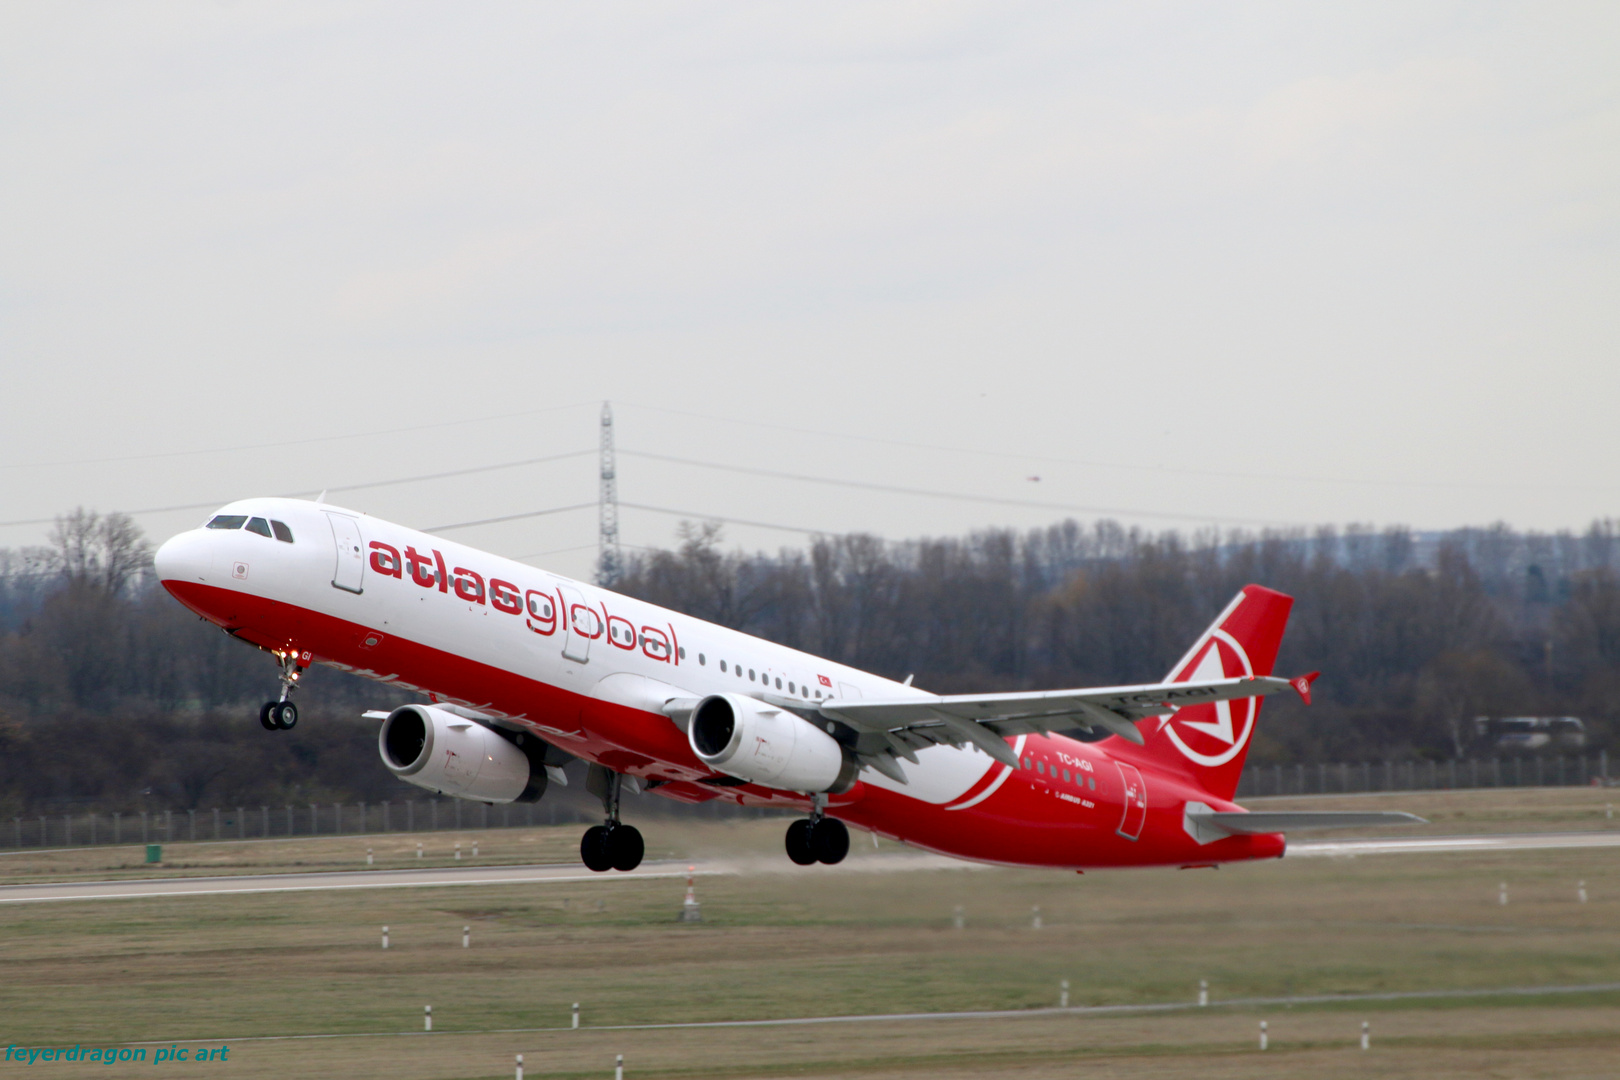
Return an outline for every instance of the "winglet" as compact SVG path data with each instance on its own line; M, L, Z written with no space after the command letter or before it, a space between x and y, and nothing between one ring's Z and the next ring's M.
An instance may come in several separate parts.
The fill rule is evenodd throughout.
M1291 679L1290 684L1298 694L1307 707L1312 703L1311 690L1311 685L1320 675L1320 671L1313 671Z

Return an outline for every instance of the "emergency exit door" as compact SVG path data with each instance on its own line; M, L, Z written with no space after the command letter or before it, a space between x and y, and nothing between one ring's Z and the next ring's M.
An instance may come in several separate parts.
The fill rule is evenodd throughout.
M1130 764L1116 761L1123 785L1123 796L1124 808L1121 822L1117 830L1117 834L1134 841L1138 839L1145 823L1147 805L1144 780L1138 768Z

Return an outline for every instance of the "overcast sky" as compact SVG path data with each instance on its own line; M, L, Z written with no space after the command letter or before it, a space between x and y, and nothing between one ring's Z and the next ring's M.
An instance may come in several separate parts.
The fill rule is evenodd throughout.
M135 510L340 487L592 449L601 400L613 400L621 449L770 472L1003 500L942 499L622 456L621 499L689 514L898 538L1107 515L1157 528L1343 522L1577 528L1616 511L1620 432L1620 7L1611 3L1195 3L95 4L13 1L0 14L0 520L28 522L75 507ZM343 493L331 500L421 528L594 501L596 463L589 457ZM586 510L455 531L455 538L584 576L593 556L595 513ZM627 543L668 545L678 517L626 508ZM731 525L730 541L773 549L802 535ZM138 517L160 539L207 515L188 510ZM44 525L5 525L0 547L40 542Z

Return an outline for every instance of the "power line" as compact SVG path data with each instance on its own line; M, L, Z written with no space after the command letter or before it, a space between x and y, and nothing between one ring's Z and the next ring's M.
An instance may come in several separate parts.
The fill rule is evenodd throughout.
M619 507L664 514L691 519L719 521L725 523L809 535L820 535L834 531L824 528L807 528L733 518L690 511L621 501ZM526 512L432 527L420 531L434 533L547 516L597 507L598 503L592 502Z
M692 519L719 521L724 523L808 535L825 535L834 531L826 528L807 528L726 517L712 514L701 514L687 511L628 502L620 502L622 507Z
M1160 475L1181 475L1228 479L1401 488L1448 488L1466 490L1556 490L1590 492L1609 491L1601 486L1535 483L1511 484L1418 480L1384 480L1278 473L1261 473L1160 466L1052 456L1044 454L986 450L792 426L773 422L763 422L622 401L621 405L653 412L759 428L775 432L793 432L823 439L830 438L1015 461L1055 463Z
M516 561L526 561L591 549L597 547L596 542L569 547L511 557ZM665 550L644 545L621 543L621 547L644 551L657 552Z
M1174 513L1123 508L1096 507L994 496L985 496L822 477L704 461L646 452L621 450L620 455L769 478L813 483L886 493L959 501L1090 514L1101 514L1183 521L1200 521L1256 525L1291 525L1295 523L1192 513Z
M470 475L577 458L593 454L598 451L587 449L559 454L449 471L347 485L290 493L279 497L300 498L318 495L323 490L329 493L339 493ZM215 508L233 500L216 500L210 502L122 511L131 516ZM46 524L55 522L55 517L0 522L0 527Z
M576 408L592 402L576 402L571 404L478 417L395 428L274 442L134 455L126 454L101 458L0 464L0 469L40 468L130 461L151 460L207 454L236 452L246 450L268 449L388 435L516 418Z
M552 515L597 507L598 503L593 501L574 505L519 513L425 528L420 531L430 533L435 533Z

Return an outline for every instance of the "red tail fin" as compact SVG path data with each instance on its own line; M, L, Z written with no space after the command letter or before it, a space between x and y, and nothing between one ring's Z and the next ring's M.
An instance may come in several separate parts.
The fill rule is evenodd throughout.
M1235 793L1263 699L1257 697L1185 707L1170 717L1139 722L1146 743L1139 753L1160 767L1189 773L1204 790L1225 801ZM1271 674L1293 601L1291 597L1257 585L1246 586L1171 671L1165 681L1176 682Z

